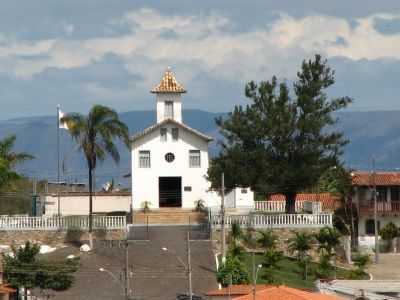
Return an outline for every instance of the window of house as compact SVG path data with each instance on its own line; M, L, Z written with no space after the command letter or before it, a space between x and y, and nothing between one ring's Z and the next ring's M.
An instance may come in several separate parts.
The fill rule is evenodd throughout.
M382 202L388 201L387 200L387 187L377 187L377 201Z
M374 220L372 219L367 219L365 223L365 233L368 235L374 235L375 233L375 227ZM380 223L378 220L377 228L378 226L378 232L380 229Z
M247 194L247 189L246 188L242 188L241 191L242 194Z
M176 156L172 153L170 152L165 155L165 160L170 163L174 161L175 157Z
M400 201L400 190L399 186L395 186L391 187L391 201Z
M161 128L160 131L160 139L162 142L166 142L167 140L167 128Z
M200 150L189 150L189 166L192 167L199 167L201 166L200 155Z
M173 141L178 141L179 137L179 129L177 128L172 128L172 137Z
M144 151L139 151L139 167L142 168L150 168L151 166L150 155L150 151L146 150L142 150Z
M174 114L173 107L173 101L165 101L165 104L164 117L167 118L173 119Z

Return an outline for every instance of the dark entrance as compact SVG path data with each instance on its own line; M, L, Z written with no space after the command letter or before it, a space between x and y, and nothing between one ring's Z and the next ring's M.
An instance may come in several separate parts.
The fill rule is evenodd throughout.
M159 177L159 207L182 207L182 192L181 177Z

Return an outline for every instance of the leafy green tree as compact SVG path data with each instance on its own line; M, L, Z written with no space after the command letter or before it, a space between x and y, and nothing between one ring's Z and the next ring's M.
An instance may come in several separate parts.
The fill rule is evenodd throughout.
M379 230L379 234L382 238L382 239L391 243L391 246L394 251L395 248L395 244L394 246L395 238L399 236L399 228L392 222L388 222L383 228Z
M275 249L277 244L278 239L277 235L274 234L272 230L260 230L256 232L259 234L259 238L257 240L258 244L262 247L267 250L270 249Z
M273 274L273 270L275 270L279 267L278 264L283 258L283 252L272 248L268 248L265 252L263 256L263 260L262 265L265 269L264 273L263 274L264 279L269 283L278 283L274 277Z
M325 269L325 271L329 272L329 266L331 266L330 260L333 258L334 262L333 270L336 271L336 257L335 248L341 244L340 238L341 236L339 231L335 228L326 226L326 227L321 228L319 232L315 236L315 237L319 244L320 258L320 268L322 271L321 275Z
M234 110L225 118L218 118L216 122L224 139L220 141L222 149L219 155L212 160L208 174L214 188L220 187L220 175L223 172L230 175L226 177L226 188L232 188L238 186L250 186L257 192L269 193L278 191L286 195L286 213L295 213L295 198L297 193L316 185L322 173L333 166L338 165L343 146L348 142L343 138L342 133L331 127L338 122L333 113L347 106L352 100L347 97L329 100L325 91L335 83L334 72L320 56L316 55L314 59L303 62L293 86L293 98L286 82L278 83L275 76L269 81L263 81L258 85L254 82L247 83L245 90L245 95L251 102L246 106L235 106Z
M352 275L354 278L358 278L364 274L366 268L371 262L370 256L367 254L363 254L357 253L352 259L353 262L356 267Z
M29 241L25 243L24 247L12 247L12 251L13 255L3 255L3 270L5 279L14 287L19 289L24 287L24 299L27 300L28 295L27 293L29 289L38 288L45 290L54 290L58 291L68 289L72 284L74 280L73 274L78 270L78 264L76 260L67 260L55 263L51 261L39 260L37 256L38 256L40 248L38 244L31 244Z
M238 257L227 256L225 263L220 266L217 272L217 281L224 286L228 286L230 284L245 284L249 283L249 275L245 265L241 261Z
M238 242L243 236L243 233L240 224L236 222L233 222L231 226L231 233L230 231L232 241Z
M230 244L228 250L228 255L232 257L236 257L240 259L244 258L245 251L244 247L239 244L236 240L232 240Z
M3 255L3 268L4 276L7 282L12 286L19 289L25 288L24 299L27 300L27 293L28 289L33 289L36 285L36 280L35 265L36 257L39 252L40 248L38 245L26 242L25 247L16 248L12 246L12 251L13 255Z
M303 279L307 279L308 264L310 260L309 252L312 248L313 236L305 232L295 232L295 236L289 239L288 249L290 253L296 255L297 262L299 266L302 270L303 275Z
M16 137L15 135L10 135L0 140L0 188L5 186L9 184L14 180L18 179L20 177L14 168L19 164L27 160L33 159L33 156L27 153L23 152L14 152L13 149L15 145Z
M119 139L123 141L128 148L129 146L129 135L127 126L120 120L118 114L113 110L105 106L99 105L94 105L86 117L78 113L71 113L62 118L61 122L68 124L68 130L72 137L79 144L80 148L83 152L86 159L89 173L88 175L89 187L89 230L91 246L93 246L92 237L93 217L93 205L92 201L93 187L93 171L96 167L98 161L103 161L109 154L113 160L118 163L121 158L114 140Z
M329 169L325 172L324 172L319 180L319 185L318 190L322 192L328 192L337 197L341 203L340 207L335 210L333 221L335 227L344 235L350 235L351 237L353 248L356 246L357 242L355 229L358 222L358 218L357 209L352 200L353 192L351 170L348 170L339 165Z
M328 226L321 228L319 232L315 235L315 237L319 244L319 249L321 252L325 252L326 254L331 256L334 254L334 250L336 246L340 245L340 236L341 236L338 230L333 227L329 227Z

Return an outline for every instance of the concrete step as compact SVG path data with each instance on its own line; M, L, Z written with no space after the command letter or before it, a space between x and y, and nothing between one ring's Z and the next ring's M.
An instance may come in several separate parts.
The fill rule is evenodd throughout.
M203 223L207 222L207 214L203 212L198 212L191 210L186 210L178 208L170 208L164 209L152 210L146 213L142 211L138 211L134 212L133 217L133 223L136 224L196 224Z

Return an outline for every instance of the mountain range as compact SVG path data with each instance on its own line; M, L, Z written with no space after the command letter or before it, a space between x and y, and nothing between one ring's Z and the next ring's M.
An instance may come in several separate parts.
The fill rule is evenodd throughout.
M348 167L356 169L371 169L371 157L375 156L377 169L395 169L400 168L400 111L369 111L367 112L342 112L337 114L339 121L337 127L342 131L350 142L345 148L343 159ZM34 160L25 163L19 167L19 171L27 175L39 178L46 178L53 181L57 180L57 121L55 116L42 116L38 117L27 117L0 121L0 138L13 133L18 137L15 147L16 151L25 151L35 156ZM87 171L85 160L66 130L61 130L60 138L61 152L61 178L72 181L86 181ZM194 128L208 135L214 136L215 140L210 146L210 156L216 155L218 151L217 141L220 137L215 121L216 117L227 114L223 113L215 113L198 110L185 110L183 114L185 123ZM121 162L117 165L107 159L96 171L96 177L101 183L112 178L123 182L123 176L130 173L130 152L120 144ZM128 125L131 135L155 123L155 111L131 111L120 113L120 117Z

